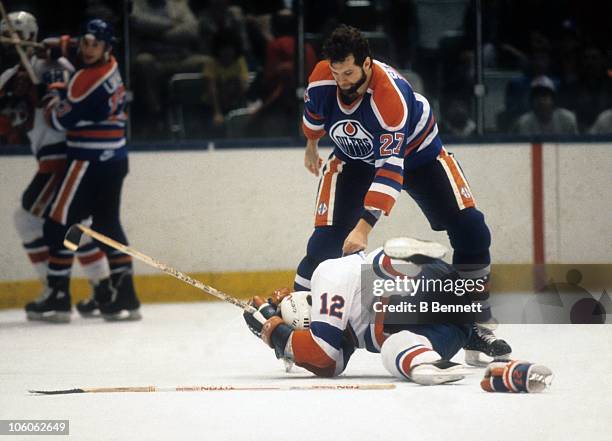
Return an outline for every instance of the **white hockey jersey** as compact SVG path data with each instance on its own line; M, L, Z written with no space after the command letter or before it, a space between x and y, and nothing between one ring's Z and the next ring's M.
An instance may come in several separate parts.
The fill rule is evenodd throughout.
M350 357L356 348L364 348L371 352L378 352L387 336L383 331L383 314L374 312L372 305L376 299L370 294L362 294L361 283L362 264L371 263L376 266L382 265L385 257L381 247L367 255L360 253L336 259L326 260L317 267L311 280L312 307L310 329L294 331L291 338L291 349L295 363L321 376L335 376L343 371Z

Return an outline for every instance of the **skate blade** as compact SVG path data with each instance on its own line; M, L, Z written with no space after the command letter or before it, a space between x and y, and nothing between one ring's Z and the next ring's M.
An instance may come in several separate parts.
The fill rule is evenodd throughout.
M94 318L101 318L102 316L99 310L94 310L96 311L86 312L78 311L79 315L83 318L87 319Z
M40 313L39 312L27 311L27 319L31 321L42 321L52 323L69 323L71 319L71 312L57 311L51 311Z
M391 258L401 259L405 259L415 255L423 255L432 258L440 259L448 252L447 248L439 243L426 241L408 237L399 237L386 240L383 246L384 253Z
M483 368L488 366L491 362L496 361L509 361L510 359L511 353L501 355L495 357L491 357L480 351L472 350L465 349L465 363L470 366L481 367Z
M468 376L470 372L466 372L465 367L460 365L445 369L440 369L433 365L427 364L419 365L413 368L409 376L410 379L414 382L421 385L435 385L455 382L464 379L467 374Z
M138 309L134 310L123 310L119 312L111 314L106 314L102 313L102 316L105 321L113 322L120 321L137 321L142 319L142 317L139 310Z

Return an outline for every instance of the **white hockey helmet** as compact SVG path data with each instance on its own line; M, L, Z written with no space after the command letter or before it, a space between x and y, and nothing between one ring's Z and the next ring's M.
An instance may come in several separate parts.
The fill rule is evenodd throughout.
M8 17L15 31L20 34L20 37L25 40L32 41L36 41L38 32L38 26L36 18L28 12L22 11L8 13ZM0 33L3 35L10 35L10 28L6 20L2 19L0 23Z
M294 329L307 329L310 327L311 309L312 302L310 292L304 291L296 291L283 298L279 306L283 321Z

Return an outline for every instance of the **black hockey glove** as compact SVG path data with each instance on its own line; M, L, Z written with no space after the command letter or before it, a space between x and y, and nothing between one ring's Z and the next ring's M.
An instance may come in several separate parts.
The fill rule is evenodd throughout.
M267 302L257 296L256 296L248 303L258 310L266 320L274 316L278 316L279 313L276 305ZM245 310L243 316L248 327L253 334L259 338L261 338L263 324L249 312Z

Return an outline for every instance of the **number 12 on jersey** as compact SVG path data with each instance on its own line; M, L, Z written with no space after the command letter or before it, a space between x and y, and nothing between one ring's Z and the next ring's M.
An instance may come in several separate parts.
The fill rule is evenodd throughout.
M321 303L320 314L335 317L342 319L343 314L343 310L345 303L344 297L338 295L334 295L331 299L331 304L328 303L328 293L324 293L320 295Z

